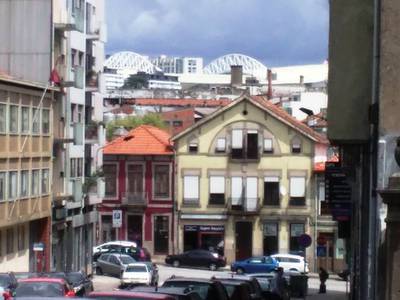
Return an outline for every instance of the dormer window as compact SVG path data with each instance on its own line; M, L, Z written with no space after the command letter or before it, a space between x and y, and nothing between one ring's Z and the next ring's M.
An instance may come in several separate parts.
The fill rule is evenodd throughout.
M264 153L273 153L273 142L271 138L265 138L264 141Z
M291 152L294 153L301 153L301 142L299 138L294 138L291 143Z
M218 152L225 152L226 150L226 139L224 138L218 138L216 142L216 147L215 151Z
M191 141L189 144L189 152L192 153L197 153L198 151L198 142L196 141Z

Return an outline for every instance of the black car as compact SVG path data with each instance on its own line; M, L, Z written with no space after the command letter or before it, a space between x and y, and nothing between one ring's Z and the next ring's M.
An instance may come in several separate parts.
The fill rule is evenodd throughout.
M173 276L165 281L162 287L171 288L171 287L176 288L189 288L195 292L199 294L199 295L202 300L228 300L229 297L225 288L219 281L207 279L176 277Z
M68 281L73 288L76 295L79 296L85 296L87 295L94 290L93 288L93 284L90 278L85 273L81 272L67 272L66 275Z
M212 277L212 279L220 281L231 280L229 281L241 282L249 284L251 296L251 299L265 299L262 289L257 279L243 275L233 275L229 277L225 276L226 277L220 276L216 277Z
M17 280L13 273L11 272L7 273L0 273L0 287L5 291L6 291L10 292L11 296L13 294L18 284Z
M217 270L217 269L226 265L226 259L218 254L219 253L215 253L205 250L191 250L181 254L173 255L168 255L165 259L166 264L170 264L174 266L174 267L185 266L202 267L206 267L213 271Z
M132 289L134 291L149 293L153 293L162 294L173 296L177 300L202 300L202 299L197 292L196 292L191 288L161 287L160 288L154 287L147 287L139 286Z
M222 283L227 291L230 300L251 300L255 299L253 294L252 296L251 292L251 288L249 283L243 282L233 281L228 279L226 280L217 280Z
M145 248L139 247L133 247L117 245L111 245L107 250L99 252L93 254L93 262L97 262L97 260L102 254L107 253L113 253L126 254L130 256L136 260L134 261L151 261L151 255L149 251Z

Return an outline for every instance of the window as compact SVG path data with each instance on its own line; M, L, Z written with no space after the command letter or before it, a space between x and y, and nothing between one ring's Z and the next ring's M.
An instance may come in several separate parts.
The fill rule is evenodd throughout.
M20 191L20 196L22 197L26 197L28 196L29 188L29 171L25 170L21 171Z
M116 197L117 195L117 166L114 164L106 164L102 166L104 167L103 168L105 180L105 195L108 197Z
M196 141L191 141L189 144L189 152L192 153L197 153L198 151L198 142Z
M258 159L258 130L248 130L245 132L241 129L232 129L232 159Z
M265 138L264 141L264 153L273 153L273 142L271 138Z
M73 178L77 177L77 159L75 158L71 158L70 161L70 177Z
M39 170L32 170L31 188L31 195L33 196L37 196L39 193L39 179L40 173L39 175Z
M77 158L76 161L77 168L76 170L77 174L76 172L76 177L82 177L83 175L83 158Z
M305 233L304 223L291 223L290 226L290 239L289 248L290 252L296 253L304 251L304 248L299 244L298 237Z
M10 108L9 123L9 129L10 133L17 133L18 131L18 106L12 105L10 105L9 110Z
M6 172L0 172L0 201L1 201L6 199Z
M301 206L305 205L305 183L306 185L305 177L291 177L290 180L290 200L289 205L297 206Z
M226 142L225 138L218 138L216 144L216 152L225 152L226 148Z
M264 180L264 205L271 205L278 206L280 205L279 188L280 188L279 181L279 177L275 176L271 176L269 177L265 177Z
M263 249L264 255L271 255L277 253L278 253L278 240L279 242L278 235L278 223L269 223L269 222L263 224Z
M128 192L136 196L143 196L144 174L143 169L143 165L133 165L131 163L128 167L127 176L128 174Z
M42 179L41 177L42 182L41 193L44 194L48 194L49 192L49 170L47 169L43 169L42 172Z
M235 159L239 158L243 158L243 130L239 129L236 129L232 130L232 158Z
M209 180L210 186L210 193L209 204L222 205L225 203L225 177L223 176L210 176Z
M33 116L32 125L32 133L37 134L41 133L40 132L40 110L37 108L33 108L32 111L32 118Z
M22 107L21 110L21 132L24 133L29 133L30 129L30 108L28 107Z
M247 131L246 140L246 158L251 159L257 159L258 157L258 131L256 130L249 130Z
M172 123L173 127L181 127L183 124L184 123L180 120L173 120Z
M81 105L77 105L77 122L79 123L83 123L83 106Z
M193 202L197 203L199 200L199 177L197 176L184 176L184 202L189 202L187 203Z
M76 115L77 110L76 107L78 105L74 104L71 104L71 123L75 123L77 118Z
M7 106L4 104L0 104L0 131L1 133L5 133L6 131L6 110Z
M231 180L231 205L233 206L242 205L243 201L244 193L244 189L243 184L242 177L232 177Z
M6 253L9 254L13 253L14 251L14 232L13 228L8 228L6 232L6 239L7 243L6 248Z
M23 225L19 225L21 226L18 226L18 251L21 251L25 249L25 227Z
M50 111L46 109L43 109L42 112L42 133L45 134L49 134L50 132Z
M294 138L292 141L291 145L291 149L292 153L301 153L301 140L297 138Z
M158 198L168 198L170 193L170 176L169 165L155 165L154 168L154 196Z
M10 171L9 174L9 189L8 187L9 195L8 193L9 199L13 199L17 198L17 193L18 189L17 180L18 172L16 171Z

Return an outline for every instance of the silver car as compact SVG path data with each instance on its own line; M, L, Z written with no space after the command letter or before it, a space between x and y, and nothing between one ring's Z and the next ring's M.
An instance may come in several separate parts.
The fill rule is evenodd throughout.
M96 266L96 274L100 275L105 274L121 278L121 275L128 265L136 262L131 256L123 254L116 253L110 254L102 254L98 259Z

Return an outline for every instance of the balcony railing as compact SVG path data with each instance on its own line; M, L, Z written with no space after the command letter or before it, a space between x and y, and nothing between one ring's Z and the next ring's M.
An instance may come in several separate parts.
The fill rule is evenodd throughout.
M258 213L260 210L260 202L259 198L243 197L238 198L232 197L234 198L229 198L228 205L228 210L232 213L248 213L246 214Z
M122 204L127 206L144 207L147 205L147 198L144 192L126 192L122 194Z
M244 148L240 149L231 149L230 156L231 160L238 160L242 161L244 160L257 161L260 159L260 155L258 149L256 151L252 149L247 149Z

